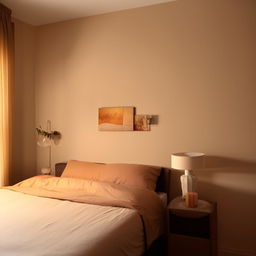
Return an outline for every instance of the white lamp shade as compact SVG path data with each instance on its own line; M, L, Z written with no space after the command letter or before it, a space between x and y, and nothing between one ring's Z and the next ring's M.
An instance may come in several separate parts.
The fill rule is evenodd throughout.
M199 169L204 167L204 159L205 155L204 153L194 152L182 152L180 153L175 153L171 155L171 166L173 169L184 170L188 170Z

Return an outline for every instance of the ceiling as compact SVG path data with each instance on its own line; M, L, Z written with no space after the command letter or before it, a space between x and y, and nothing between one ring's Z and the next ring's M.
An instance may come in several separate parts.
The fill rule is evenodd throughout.
M0 0L1 2L12 10L13 17L18 19L29 24L36 25L40 25L62 21L67 20L89 16L111 12L121 10L146 6L168 2L174 1L176 0Z

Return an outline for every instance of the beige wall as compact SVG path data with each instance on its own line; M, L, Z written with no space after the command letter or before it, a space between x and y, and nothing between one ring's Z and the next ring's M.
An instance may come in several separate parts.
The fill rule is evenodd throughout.
M200 182L199 189L200 197L218 202L219 226L219 246L222 253L234 252L238 255L256 255L256 224L255 220L256 212L256 117L255 113L256 105L255 97L256 93L256 53L255 49L256 41L256 0L179 0L170 3L42 26L36 30L36 68L35 75L36 97L36 123L45 126L48 119L52 121L52 128L60 131L63 135L61 143L53 148L53 163L70 159L76 159L103 162L117 162L140 163L170 166L170 153L181 151L199 151L207 154L208 169L195 172ZM159 124L152 126L151 132L98 132L97 127L97 110L103 106L136 106L138 113L159 115ZM38 148L37 161L38 169L47 165L47 149ZM173 173L172 196L180 194L177 172Z
M35 28L15 19L15 73L14 96L14 104L13 109L14 113L13 120L13 154L12 183L14 183L35 174L36 172L36 163L35 124L35 107L34 84L34 61L35 53L34 55L35 39Z

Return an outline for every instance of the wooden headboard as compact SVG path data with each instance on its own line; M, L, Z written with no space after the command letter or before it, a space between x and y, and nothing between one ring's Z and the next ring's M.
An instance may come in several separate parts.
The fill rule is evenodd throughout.
M167 194L167 202L169 202L170 196L169 197L170 185L170 174L171 170L167 168L161 168L161 172L159 177L157 181L156 190L154 191L159 192L163 192ZM63 172L65 168L67 163L63 162L59 163L56 163L55 168L55 176L60 177ZM105 163L100 163L103 164Z

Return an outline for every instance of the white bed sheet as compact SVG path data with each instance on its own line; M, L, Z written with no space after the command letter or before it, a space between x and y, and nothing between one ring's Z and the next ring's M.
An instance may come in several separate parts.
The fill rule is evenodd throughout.
M0 255L7 256L103 256L138 256L142 254L144 250L144 233L141 219L135 210L131 209L115 207L93 205L33 196L20 193L8 190L0 189Z

